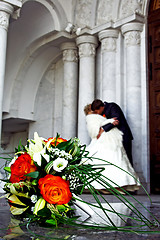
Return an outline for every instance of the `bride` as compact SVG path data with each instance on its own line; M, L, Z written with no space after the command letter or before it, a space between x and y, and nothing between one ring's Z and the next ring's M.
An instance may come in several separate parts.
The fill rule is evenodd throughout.
M86 117L86 122L89 135L91 137L91 141L87 148L85 149L89 151L89 156L94 156L93 160L89 160L86 162L96 166L103 167L104 169L102 173L108 179L104 178L110 185L117 188L122 187L128 191L134 191L139 189L140 184L135 180L139 180L139 179L130 163L122 143L122 137L123 133L119 129L115 127L108 132L103 132L101 136L97 140L97 136L99 132L100 127L108 123L113 123L116 119L107 119L104 117L91 111L91 103L85 106L84 110ZM96 181L93 181L92 184L96 189L105 189L107 188ZM102 160L108 161L106 162Z

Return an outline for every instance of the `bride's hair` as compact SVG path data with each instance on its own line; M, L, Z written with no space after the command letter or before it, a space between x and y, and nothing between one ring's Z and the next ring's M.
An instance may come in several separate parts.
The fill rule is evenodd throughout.
M91 104L87 104L84 108L84 111L85 115L88 115L89 112L91 112Z

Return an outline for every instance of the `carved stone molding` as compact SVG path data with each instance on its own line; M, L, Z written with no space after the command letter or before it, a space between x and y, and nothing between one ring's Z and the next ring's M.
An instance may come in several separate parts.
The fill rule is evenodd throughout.
M122 34L124 35L126 43L126 45L130 46L135 45L139 45L141 42L141 33L143 29L143 24L139 23L130 23L123 25L121 29L122 30Z
M82 57L86 57L95 56L96 51L95 50L98 44L97 39L97 38L93 36L88 35L84 36L86 35L78 37L76 41L77 41L77 44L79 48L79 56Z
M1 27L7 30L8 29L9 21L9 17L7 13L3 12L0 11L0 27Z
M78 57L77 50L70 49L68 50L64 50L63 53L63 61L73 62L77 62L78 61Z
M96 54L95 49L95 45L90 43L82 43L84 44L80 44L79 47L79 54L80 58L84 57L88 57L95 56L95 52Z
M101 31L99 34L99 39L102 43L102 52L107 52L105 51L112 52L116 51L116 40L118 37L119 31L115 29L109 29L107 30Z
M133 45L139 45L141 42L141 35L139 31L132 31L125 33L125 37L126 45L130 46Z
M0 27L1 27L7 30L8 29L9 21L10 14L12 14L14 10L14 7L13 6L9 4L4 2L0 2Z
M107 52L105 51L110 52L115 52L116 50L116 39L114 38L105 38L107 39L103 39L102 42L102 52Z
M78 56L76 44L73 42L65 42L67 43L63 43L61 46L61 50L63 51L63 61L76 62L78 61Z

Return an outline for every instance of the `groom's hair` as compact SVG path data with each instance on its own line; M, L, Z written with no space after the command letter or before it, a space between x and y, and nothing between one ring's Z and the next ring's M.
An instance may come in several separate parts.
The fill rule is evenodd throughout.
M104 103L99 99L96 99L92 102L91 107L92 111L94 111L100 109L100 107L104 107Z

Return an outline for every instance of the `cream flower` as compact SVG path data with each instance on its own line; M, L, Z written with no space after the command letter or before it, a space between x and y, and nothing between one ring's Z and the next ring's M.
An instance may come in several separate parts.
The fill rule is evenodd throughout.
M45 153L46 149L45 149L46 148L42 149L42 151L34 153L33 156L34 163L35 162L40 166L41 166L41 162L42 158L41 159L42 155L46 160L48 163L49 161L49 155L48 155Z
M63 158L57 158L53 163L53 169L58 172L61 172L65 167L66 169L66 167L68 163L68 161Z
M39 137L37 132L35 132L34 135L34 141L29 141L29 148L27 148L27 151L28 153L35 162L40 166L41 166L41 161L42 155L46 160L48 163L49 161L49 157L46 153L46 147L43 146L43 139Z

